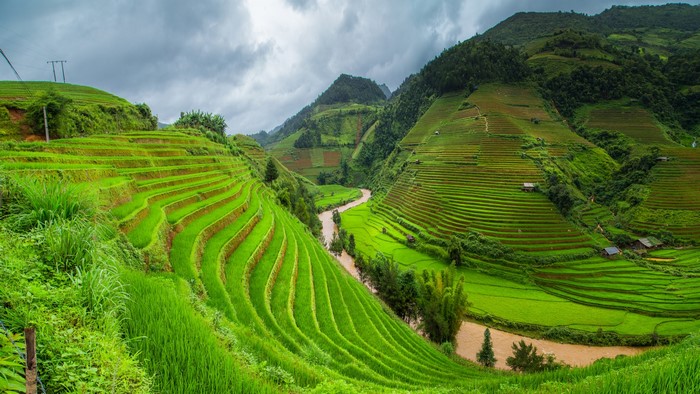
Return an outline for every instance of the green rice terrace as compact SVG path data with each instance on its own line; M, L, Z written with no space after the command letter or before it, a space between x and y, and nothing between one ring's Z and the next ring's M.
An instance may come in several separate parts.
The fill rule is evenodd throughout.
M343 228L354 235L359 253L372 257L379 252L392 258L407 269L438 269L446 265L442 248L433 247L453 235L472 231L493 241L477 251L467 253L466 266L458 269L466 278L465 289L469 294L471 317L488 322L495 321L507 327L566 328L591 333L601 329L625 336L654 335L669 336L692 332L700 328L697 318L700 311L700 282L691 269L671 269L652 258L633 259L599 257L599 250L611 244L595 229L609 225L613 217L608 209L592 202L582 208L583 225L576 225L562 215L544 193L523 191L523 183L544 183L544 173L554 167L559 170L581 175L595 163L602 173L611 173L617 166L603 151L573 132L547 111L542 101L528 87L488 84L467 96L463 91L446 94L435 101L400 143L394 166L401 169L396 181L384 196L375 197L370 204L342 213ZM665 194L669 200L668 209L696 213L692 175L684 183L673 179L664 168L674 164L679 171L692 171L694 166L684 166L697 151L673 146L644 112L636 109L635 124L644 124L646 132L632 126L619 130L634 130L645 138L663 140L667 146L662 152L676 152L677 159L659 164L649 197L638 209L648 209ZM698 262L699 249L663 250L671 263L676 260ZM592 111L591 116L598 125L606 119L621 119L609 112L601 114ZM657 227L634 222L642 236ZM668 193L653 193L658 182L669 187ZM690 231L697 225L696 221L683 230ZM575 154L581 161L565 159ZM413 244L407 240L410 235L417 241ZM614 123L605 127L620 128Z
M298 221L273 201L270 191L253 174L246 155L233 155L223 146L193 135L173 131L165 132L137 132L7 146L2 152L3 173L48 182L55 177L99 190L101 207L108 209L120 229L145 258L143 269L121 268L119 274L128 295L124 324L131 348L153 379L154 387L167 392L255 392L296 391L305 389L377 392L387 390L471 390L491 392L509 381L512 387L536 389L543 384L560 386L565 378L575 392L585 392L593 386L619 384L620 376L602 384L599 375L610 368L632 371L647 363L664 365L665 360L690 357L694 349L689 341L672 352L665 350L649 352L643 356L577 370L571 375L555 373L526 377L490 372L444 355L380 305L367 289L346 273ZM667 257L659 251L658 260L693 271L693 255ZM473 292L478 301L478 287Z
M267 147L271 155L275 157L286 167L306 177L315 182L321 172L331 173L339 169L342 161L350 161L362 145L362 137L368 137L368 131L376 118L377 107L360 104L337 104L329 106L320 106L315 109L315 113L306 120L305 125L292 134L280 141L272 144ZM316 136L317 140L303 143L299 139L312 134Z
M483 33L445 50L393 90L370 79L342 74L311 103L273 129L249 135L227 135L250 126L247 112L226 123L224 116L191 109L170 125L161 124L148 107L90 87L47 82L0 82L0 393L37 393L700 393L700 72L700 6L671 4L663 6L615 7L593 16L572 12L518 13ZM300 79L297 91L279 92L269 107L288 108L287 96L301 97L311 84ZM181 92L170 104L202 99L205 92ZM254 52L277 57L275 50L256 44ZM380 76L394 61L364 71ZM217 104L224 109L247 83ZM250 84L266 93L266 77ZM287 115L271 111L265 123Z

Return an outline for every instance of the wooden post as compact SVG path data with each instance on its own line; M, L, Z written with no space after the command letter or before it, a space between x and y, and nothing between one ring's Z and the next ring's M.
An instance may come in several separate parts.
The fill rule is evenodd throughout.
M43 106L43 113L45 130L46 142L49 142L49 133L47 121L46 106Z
M37 394L37 373L36 352L35 329L34 327L29 327L24 329L26 349L26 394Z

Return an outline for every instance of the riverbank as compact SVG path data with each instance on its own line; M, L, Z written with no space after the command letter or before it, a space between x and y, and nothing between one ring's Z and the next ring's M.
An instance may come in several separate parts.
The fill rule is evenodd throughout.
M328 210L319 214L318 217L322 224L322 232L327 248L334 234L337 233L337 227L333 221L332 216L332 210ZM344 249L341 255L335 257L347 271L357 279L359 280L359 274L354 264L354 260ZM371 191L367 189L361 189L362 195L359 199L344 205L340 207L336 208L339 212L344 212L344 211L360 205L368 201L371 196Z
M490 328L494 351L497 361L496 368L503 369L508 369L505 363L506 358L512 355L511 344L522 339L536 346L540 353L550 353L555 355L556 359L572 366L586 366L601 358L614 358L619 355L629 356L638 354L648 349L642 348L619 346L596 346L569 344L564 344L552 341L530 338ZM476 353L480 350L483 339L483 333L487 327L477 323L464 321L461 326L456 339L456 352L459 356L472 361L476 361ZM332 209L318 215L322 225L322 233L327 243L332 239L333 234L337 232L337 227L332 219ZM344 251L341 255L335 257L347 271L359 280L359 275L355 266L353 258ZM371 191L362 188L362 198L337 208L340 213L367 202L371 196Z

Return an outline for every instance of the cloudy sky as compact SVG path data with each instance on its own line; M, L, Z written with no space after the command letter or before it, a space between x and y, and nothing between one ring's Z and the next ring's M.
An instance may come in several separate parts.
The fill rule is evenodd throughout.
M229 133L246 133L272 129L318 96L341 73L363 76L388 85L393 91L409 75L415 72L444 49L484 31L518 11L574 11L590 14L599 13L613 4L661 4L667 2L590 0L586 1L517 0L191 0L0 0L0 45L24 80L53 80L53 75L48 60L65 60L66 82L93 86L121 96L132 102L147 102L163 123L176 120L180 112L194 109L223 114L227 120ZM15 80L14 75L7 64L0 62L0 80Z

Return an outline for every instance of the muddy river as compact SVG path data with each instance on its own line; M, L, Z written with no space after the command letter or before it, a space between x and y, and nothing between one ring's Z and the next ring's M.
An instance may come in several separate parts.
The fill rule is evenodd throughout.
M495 356L497 360L496 367L502 369L508 369L505 363L506 358L512 354L511 344L523 339L528 343L533 343L538 349L539 353L550 353L555 355L557 360L562 361L572 366L586 366L601 358L613 358L619 355L634 355L643 352L645 348L614 346L605 347L569 344L564 344L551 341L530 338L490 328ZM476 361L476 353L480 350L484 331L487 327L476 323L464 321L457 335L456 353L469 360ZM322 233L327 243L329 243L337 229L332 219L332 211L325 211L318 215L322 225ZM335 257L354 277L359 278L353 258L344 251L341 255ZM368 189L361 189L362 197L337 209L341 212L362 204L369 200L371 193Z

